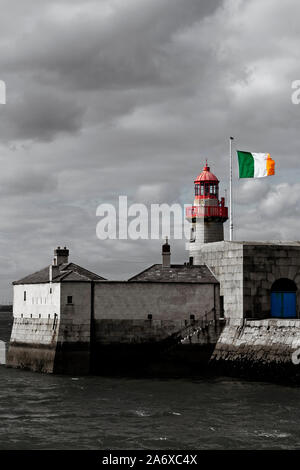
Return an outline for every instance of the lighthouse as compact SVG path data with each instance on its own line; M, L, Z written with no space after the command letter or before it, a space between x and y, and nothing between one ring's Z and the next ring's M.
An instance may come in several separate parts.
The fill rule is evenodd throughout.
M219 179L211 172L206 160L206 164L203 169L194 182L195 192L194 206L187 207L186 212L186 218L191 224L190 247L190 260L198 265L200 259L201 247L205 244L224 240L224 233L223 224L228 218L228 209L225 205L225 199L223 196L219 201Z

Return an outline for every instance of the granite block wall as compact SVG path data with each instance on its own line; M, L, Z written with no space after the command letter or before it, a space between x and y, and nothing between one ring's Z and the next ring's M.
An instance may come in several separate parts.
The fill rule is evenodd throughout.
M277 280L283 278L287 278L295 282L297 289L297 311L299 319L300 317L300 245L270 244L249 244L243 244L243 269L244 273L243 280L243 288L244 318L270 318L270 304L272 284Z
M201 249L194 258L194 264L201 264L205 263L212 271L220 283L220 295L223 296L224 302L224 313L227 318L243 318L243 247L240 243L228 242L222 241L201 246Z
M293 354L296 359L300 357L300 320L266 319L264 320L230 320L221 334L211 359L211 365L224 373L226 373L272 379L296 378L299 383L300 377L299 365L293 362Z

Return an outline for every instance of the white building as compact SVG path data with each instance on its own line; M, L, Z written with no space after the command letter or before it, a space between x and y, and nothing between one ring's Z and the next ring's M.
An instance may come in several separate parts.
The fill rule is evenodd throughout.
M51 265L20 280L13 283L14 287L13 315L14 320L7 360L7 366L28 368L45 372L53 372L55 367L57 372L65 371L67 363L71 365L76 360L76 371L86 371L89 367L90 332L91 326L91 307L93 296L94 282L104 280L104 278L68 261L69 251L66 247L62 249L58 247L54 252L54 259Z

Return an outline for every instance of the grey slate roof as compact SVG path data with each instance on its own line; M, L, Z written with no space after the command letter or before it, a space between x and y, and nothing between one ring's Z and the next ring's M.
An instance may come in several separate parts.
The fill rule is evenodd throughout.
M176 265L172 264L170 268L163 268L161 264L154 264L145 270L129 279L128 281L163 282L209 283L218 283L218 280L214 276L210 270L206 265Z
M73 263L67 263L58 266L59 269L55 276L53 272L53 282L63 282L76 281L87 282L100 280L104 280L106 279L81 267ZM21 284L30 284L49 283L49 265L41 270L27 276L17 281L13 282L14 285Z

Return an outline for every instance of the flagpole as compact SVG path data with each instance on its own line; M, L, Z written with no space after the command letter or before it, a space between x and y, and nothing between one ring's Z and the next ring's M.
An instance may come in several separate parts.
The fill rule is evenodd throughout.
M229 146L230 144L230 208L229 206L230 212L229 216L230 234L230 241L233 241L233 214L232 207L233 203L232 196L232 141L235 139L232 137L230 137Z

